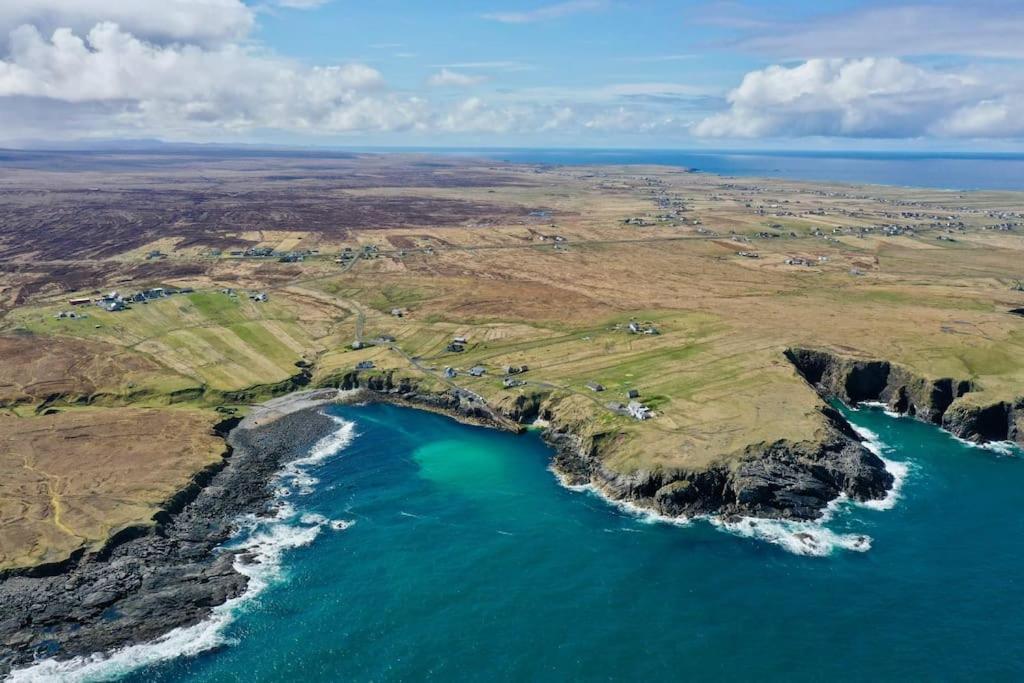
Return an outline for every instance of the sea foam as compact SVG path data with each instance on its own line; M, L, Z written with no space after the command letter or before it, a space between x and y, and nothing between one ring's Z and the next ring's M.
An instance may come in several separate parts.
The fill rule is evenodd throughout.
M290 493L290 485L307 486L311 478L305 470L346 448L356 436L354 423L330 415L339 427L316 443L308 456L288 463L277 476L281 484L274 489L277 500L274 515L268 517L249 514L236 521L238 531L224 549L242 551L235 557L234 568L249 579L244 593L214 608L206 619L192 626L177 628L151 641L121 648L109 653L97 653L65 660L47 659L10 673L7 680L14 682L79 682L112 680L142 668L181 657L190 657L234 642L227 634L228 628L244 608L282 576L282 560L286 551L310 545L325 527L341 531L355 524L349 520L331 520L316 513L299 513L293 505L285 500Z
M612 499L592 484L570 484L561 473L549 467L562 487L571 491L593 495L646 524L666 523L676 526L689 526L695 521L705 521L715 528L737 536L754 539L774 544L794 554L817 557L829 556L837 550L865 552L871 549L872 538L866 534L836 532L826 526L842 508L852 503L845 494L830 502L819 519L807 521L783 520L750 517L728 518L712 515L703 515L692 517L675 517L664 515L634 503ZM888 510L895 506L910 468L909 463L894 461L881 456L886 446L873 431L854 426L858 433L865 441L865 446L880 458L894 478L893 486L884 499L854 503L859 507L877 510Z
M892 460L884 456L887 452L892 450L881 440L878 434L869 429L855 425L851 425L857 434L863 439L863 443L866 448L882 460L886 469L894 478L893 485L885 497L881 499L858 502L858 506L876 510L888 510L893 508L901 497L902 489L911 468L910 463Z

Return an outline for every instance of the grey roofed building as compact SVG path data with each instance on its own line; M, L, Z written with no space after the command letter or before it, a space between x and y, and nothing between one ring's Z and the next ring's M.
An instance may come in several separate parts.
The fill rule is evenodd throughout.
M486 373L486 369L481 366L474 366L467 372L472 376L477 377L481 377Z
M600 392L605 390L604 386L596 382L588 382L585 386L592 391L596 392Z

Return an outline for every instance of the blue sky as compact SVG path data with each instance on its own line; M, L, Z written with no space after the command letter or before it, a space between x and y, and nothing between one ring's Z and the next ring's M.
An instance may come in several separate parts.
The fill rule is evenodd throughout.
M145 137L198 141L417 146L429 145L971 149L1024 150L1024 2L919 0L913 2L706 0L507 0L431 2L392 0L8 0L0 10L0 139Z

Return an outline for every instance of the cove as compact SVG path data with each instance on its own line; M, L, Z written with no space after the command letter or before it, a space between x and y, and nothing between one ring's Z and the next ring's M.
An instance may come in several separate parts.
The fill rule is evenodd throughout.
M834 533L871 536L871 550L856 553L838 547L825 557L793 554L780 545L732 534L700 521L682 527L645 520L589 494L562 489L547 468L550 451L535 433L519 436L462 425L434 414L382 404L326 408L352 435L337 453L309 467L286 500L295 513L281 524L301 532L318 528L314 538L282 552L279 576L257 598L237 607L216 648L132 671L123 678L133 681L301 680L305 681L737 679L759 677L793 680L1020 678L1024 673L1021 561L1024 557L1024 525L1020 513L1022 462L1018 458L968 446L930 426L873 410L845 411L852 423L877 435L887 459L906 463L907 473L898 501L888 511L842 505L826 527Z

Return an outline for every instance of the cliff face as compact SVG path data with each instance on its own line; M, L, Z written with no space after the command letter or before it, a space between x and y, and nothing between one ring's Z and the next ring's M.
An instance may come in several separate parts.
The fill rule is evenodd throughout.
M825 410L831 424L826 437L822 442L777 441L773 443L752 445L728 464L697 471L670 469L639 471L626 475L607 469L602 463L600 437L587 444L567 432L550 432L545 438L556 448L555 467L569 485L592 485L610 498L630 502L668 516L691 516L709 514L801 519L816 519L829 503L843 494L860 501L882 498L892 486L893 478L879 458L864 448L831 409Z
M592 485L609 498L632 503L668 516L690 516L708 514L803 519L816 519L829 503L844 493L857 501L883 498L894 482L881 460L860 444L858 438L839 413L825 406L826 435L820 442L778 442L753 445L728 460L728 464L704 470L663 469L622 474L604 466L605 445L615 434L591 431L589 427L560 414L559 401L547 391L514 395L492 408L463 390L453 389L440 393L421 391L414 380L396 378L392 372L367 375L353 372L338 379L341 389L365 389L387 400L444 412L459 418L514 430L539 417L551 422L543 437L557 451L552 466L568 485Z
M865 401L882 401L891 411L910 416L940 426L961 438L978 443L1013 440L1024 444L1024 398L1011 402L980 404L963 398L975 388L970 381L951 378L925 379L900 366L878 360L861 360L843 357L824 351L804 349L788 349L786 355L805 379L827 398L837 398L851 405Z

